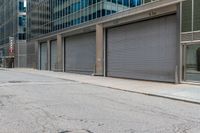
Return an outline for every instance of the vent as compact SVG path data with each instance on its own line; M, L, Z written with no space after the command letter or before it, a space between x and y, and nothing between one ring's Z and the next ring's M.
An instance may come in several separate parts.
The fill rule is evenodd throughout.
M200 31L196 32L194 32L193 35L193 40L200 40Z
M181 41L192 41L192 33L182 33L181 36Z

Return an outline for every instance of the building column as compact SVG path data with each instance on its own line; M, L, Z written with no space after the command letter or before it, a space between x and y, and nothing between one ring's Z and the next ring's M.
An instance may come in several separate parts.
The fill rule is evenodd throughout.
M96 67L95 71L96 69L95 75L99 76L103 76L104 74L104 32L103 25L101 24L97 24L96 27Z
M40 49L39 42L37 41L35 41L35 65L33 67L37 69L40 69Z
M63 40L61 35L57 35L57 63L56 68L57 70L55 71L62 72L64 71L64 67L63 69L64 65L64 61L63 54L64 56L63 50L64 52L63 47Z
M51 66L50 62L51 64L51 58L50 55L51 57L50 53L51 54L50 50L51 50L50 46L51 48L50 44L50 40L47 40L47 70L51 70L50 64Z

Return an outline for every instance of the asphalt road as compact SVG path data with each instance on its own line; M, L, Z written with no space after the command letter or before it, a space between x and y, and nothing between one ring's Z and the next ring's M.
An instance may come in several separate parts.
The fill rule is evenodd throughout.
M102 87L71 81L47 77L34 74L29 74L18 72L4 70L0 69L0 133L200 133L200 105L199 105L161 98L125 92L108 88Z

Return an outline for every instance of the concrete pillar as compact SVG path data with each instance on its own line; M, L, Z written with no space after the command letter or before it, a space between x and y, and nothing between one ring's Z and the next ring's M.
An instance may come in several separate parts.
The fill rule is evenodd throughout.
M95 75L102 76L104 75L104 32L103 25L101 24L97 24L96 27L96 71Z
M51 54L50 49L51 51L50 44L50 40L47 40L47 70L51 70L50 66L51 64L50 65L51 59L51 58L50 55L51 57L50 52Z
M55 71L62 72L64 71L64 67L63 69L64 65L64 58L63 57L64 53L62 52L64 51L63 48L64 43L63 45L63 40L61 35L57 35L57 63L56 68L57 70Z
M33 65L33 68L40 69L40 49L39 42L37 41L35 41L35 65Z

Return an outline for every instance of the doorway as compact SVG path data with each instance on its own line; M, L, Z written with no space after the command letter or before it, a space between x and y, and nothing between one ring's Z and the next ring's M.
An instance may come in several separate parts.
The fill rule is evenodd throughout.
M187 45L184 45L184 81L195 82L200 82L200 44L191 44Z

